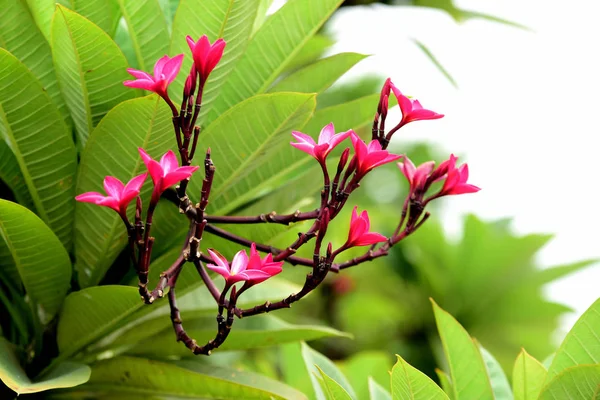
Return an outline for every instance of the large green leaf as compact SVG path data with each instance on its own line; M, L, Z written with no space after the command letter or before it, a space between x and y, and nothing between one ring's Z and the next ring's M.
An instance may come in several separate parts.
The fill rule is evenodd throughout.
M368 381L372 380L385 387L389 387L389 372L392 366L391 360L389 354L384 351L362 351L351 356L342 363L337 362L341 370L351 383L358 399L364 399L368 398L370 389Z
M53 0L26 0L29 9L32 17L34 20L40 31L44 36L47 41L50 42L51 31L51 23L57 1Z
M205 126L207 125L203 116L208 112L230 73L246 49L260 1L234 0L180 0L173 24L171 44L170 50L172 54L186 53L179 78L171 85L171 94L176 99L180 99L183 84L192 64L192 59L186 39L186 35L190 35L196 41L201 35L207 35L211 43L219 38L223 38L227 42L222 59L211 74L204 90L201 115L199 121Z
M167 53L169 48L169 34L166 21L159 4L157 0L117 0L126 23L135 53L138 69L145 71L152 71L156 61Z
M446 400L449 398L440 387L435 384L430 378L409 364L402 358L402 357L398 356L397 362L393 368L391 374L391 379L392 399L397 400Z
M276 83L268 92L279 92L283 91L311 93L312 92L319 93L328 88L344 74L355 65L368 56L356 53L340 53L318 61L303 68L293 73Z
M139 342L171 326L170 311L167 299L158 300L151 306L146 306L141 302L136 288L125 286L99 286L85 289L71 294L66 298L59 320L57 341L62 359L78 353L78 357L82 358L91 355L93 359L97 353L109 350L113 353L122 352ZM196 283L187 285L178 285L178 306L182 313L184 320L201 316L213 315L217 310L214 300L198 277ZM298 287L277 279L272 279L246 292L240 302L239 307L250 307L264 302L274 295L282 296L298 290Z
M45 375L32 381L21 367L12 345L3 337L0 336L0 380L7 386L18 394L24 394L40 392L52 389L72 387L83 384L89 379L91 371L87 365L80 364L72 362L66 362L59 364Z
M267 315L243 319L235 322L233 328L226 341L219 349L224 350L243 350L273 346L289 342L314 340L325 337L348 337L348 335L331 328L312 325L296 325L290 324L274 316ZM173 328L169 326L166 330L141 342L127 353L134 354L163 357L168 356L184 357L190 355L189 350L174 340ZM216 326L215 317L186 321L185 327L188 334L201 344L213 339L216 333Z
M563 400L567 399L588 400L598 400L600 397L600 363L593 365L580 365L568 368L563 370L550 381L542 390L538 400Z
M523 349L522 350L515 362L512 381L513 385L514 400L537 400L545 380L547 372L545 368L541 363L531 356Z
M290 0L273 15L268 18L251 40L246 51L222 89L207 117L207 122L213 121L231 107L243 100L267 90L283 70L286 65L302 47L316 32L339 5L343 0Z
M6 49L24 64L40 82L58 108L65 121L69 120L68 111L60 91L52 62L51 50L48 42L36 25L26 5L25 0L16 0L8 7L0 7L0 47ZM51 2L51 13L54 8L54 2ZM48 28L51 21L47 20Z
M31 209L34 209L33 201L27 187L27 185L19 166L17 159L8 145L4 140L0 140L0 180L4 182L11 190L17 201L21 204Z
M453 386L449 376L443 371L437 368L435 369L436 375L437 375L440 382L440 385L450 400L455 400L454 390L452 386Z
M59 240L43 221L27 209L17 204L4 200L0 200L0 261L0 265L5 272L14 279L18 276L19 281L8 283L18 286L23 285L28 297L35 304L34 312L38 313L43 323L49 322L58 311L69 288L72 273L70 260L67 252Z
M109 110L121 102L134 97L137 92L123 85L123 81L131 78L126 71L128 64L123 54L111 38L101 29L82 16L61 6L57 6L52 25L52 53L60 87L77 131L78 145L83 148L92 130Z
M322 387L324 390L328 400L352 400L352 398L344 388L338 383L333 379L323 372L321 368L317 367L321 377L322 381Z
M79 14L84 17L100 28L110 36L114 35L120 16L120 12L118 0L64 0L58 2Z
M545 381L546 385L557 375L566 369L573 366L585 364L600 364L600 333L600 300L598 298L578 320L565 338L560 347L555 354L552 363L548 369L548 373Z
M222 115L207 128L201 139L201 152L207 146L212 149L211 156L216 167L216 172L211 193L211 210L220 210L212 213L225 213L239 203L241 197L246 196L264 181L287 167L290 155L296 150L289 145L291 131L304 125L316 107L315 96L310 94L288 93L274 93L252 97L232 108ZM193 195L200 192L201 180L191 180L189 193ZM202 157L197 157L195 163L201 163Z
M0 136L8 144L16 159L30 194L37 213L59 237L66 248L70 248L71 242L72 219L74 203L73 182L76 170L76 152L69 133L57 108L33 74L18 60L4 49L0 49Z
M466 330L448 313L442 309L432 300L436 322L448 364L450 368L454 392L456 400L494 399L494 395L492 389L484 362L477 346L472 340Z
M291 59L292 60L287 61L283 72L286 73L293 71L314 62L323 56L323 55L335 42L334 40L323 34L317 33L308 39Z
M156 94L122 103L110 111L93 132L83 153L81 159L76 192L101 191L103 179L107 175L115 176L125 182L144 171L145 167L138 153L138 147L142 147L155 158L159 157L171 147L175 147L175 141L171 123L169 108ZM126 230L120 218L113 210L86 203L76 203L75 242L76 269L78 273L78 280L84 288L98 283L123 247L126 242ZM150 190L149 181L142 191L145 196Z
M84 385L61 393L57 396L74 399L91 397L102 399L133 399L164 398L231 399L305 399L302 394L276 381L258 375L236 370L203 365L193 362L181 362L173 364L140 358L123 356L99 362L92 366L92 378Z

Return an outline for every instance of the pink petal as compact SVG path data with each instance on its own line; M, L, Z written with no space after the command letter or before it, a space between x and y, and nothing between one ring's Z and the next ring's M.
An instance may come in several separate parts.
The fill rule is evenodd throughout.
M388 238L378 233L374 232L370 232L363 234L354 244L354 246L361 246L370 245L375 243L384 242L388 240Z
M173 171L179 167L179 166L177 158L172 150L170 150L162 156L160 162L161 167L163 168L164 174L166 176L169 172Z
M95 204L99 204L107 197L97 192L87 192L76 196L75 200L82 202L87 202Z
M118 201L121 197L124 187L123 183L118 179L114 177L110 176L106 176L104 180L104 188L106 192L110 197L114 197Z
M184 56L185 55L181 54L174 57L166 63L163 69L163 73L165 77L167 84L170 84L175 78L179 72L181 67Z
M130 68L129 67L126 71L137 79L147 80L152 81L154 81L153 77L147 73L143 71Z
M163 71L165 66L169 60L169 57L166 55L162 57L155 63L153 73L154 71L154 78L155 80L164 79L164 73Z
M382 149L381 145L378 140L372 140L369 144L367 148L367 149L369 153L373 152L382 151Z
M148 174L144 173L133 178L126 184L124 189L122 193L121 202L122 205L126 205L134 198L138 196L141 188Z
M218 39L213 45L207 57L205 64L205 72L207 78L209 75L219 62L222 57L226 43L223 39Z
M212 259L219 267L223 267L229 271L229 265L227 259L217 251L209 248L208 252Z
M477 192L481 190L480 188L474 185L468 184L459 184L455 186L454 186L451 191L447 194L453 195L464 194L473 193Z
M329 142L330 151L334 148L340 143L350 136L353 131L354 130L348 130L350 131L343 132L336 135L331 138Z
M249 260L245 250L240 250L240 251L236 253L232 261L230 271L231 269L231 275L239 274L240 273L245 271L247 267L248 263Z
M314 146L309 144L303 143L298 143L290 142L291 145L296 148L312 156L314 156Z
M124 81L123 84L128 87L141 89L150 91L154 92L156 88L156 84L154 81L144 80L139 80L131 81L127 80L129 81Z
M180 167L173 171L168 174L163 178L162 183L163 190L164 190L175 184L180 181L188 178L200 167L196 166L187 166L185 167Z
M219 274L225 278L226 280L229 278L230 274L228 269L223 267L210 264L207 264L206 267L211 270Z
M318 140L318 144L320 144L329 143L332 138L335 134L335 131L333 123L329 123L323 128L322 129L319 135Z
M308 144L314 146L316 145L314 139L310 136L306 134L296 131L292 131L292 135L298 142L298 144Z
M403 157L401 156L403 155L388 154L385 158L376 162L371 165L371 169L378 167L378 166L386 164L397 160Z
M109 207L118 212L120 212L120 205L118 200L112 197L105 197L105 198L98 202L97 204L103 206Z

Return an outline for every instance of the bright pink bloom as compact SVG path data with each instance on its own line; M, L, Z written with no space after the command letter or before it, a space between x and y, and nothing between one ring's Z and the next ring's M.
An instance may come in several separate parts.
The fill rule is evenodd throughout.
M104 187L107 197L97 192L89 192L83 193L75 197L77 201L93 203L102 206L110 207L125 217L127 207L131 200L138 196L147 174L144 173L133 178L125 185L118 179L111 176L107 176L104 181Z
M212 249L207 249L210 255L215 264L208 264L207 268L219 274L225 278L227 287L239 281L249 281L257 283L266 280L273 275L268 272L257 269L248 269L249 259L245 250L240 250L234 257L230 266L226 258L216 251Z
M162 156L160 162L153 160L142 148L138 148L140 154L149 172L155 187L153 194L153 200L157 201L161 193L174 184L182 180L190 177L199 167L197 166L187 166L179 167L178 161L174 153L170 150Z
M256 249L255 243L251 243L249 262L247 267L247 271L254 270L261 271L267 273L268 277L264 277L251 279L248 281L253 284L259 283L267 279L267 278L278 274L282 271L282 266L285 262L273 262L272 257L270 253L266 255L264 259L261 259L260 255Z
M341 248L349 248L355 246L361 246L370 245L389 240L384 236L375 232L369 232L370 226L369 216L366 210L359 215L357 212L357 207L355 206L352 213L348 238L346 242Z
M371 141L368 146L362 141L354 131L351 131L351 138L355 151L356 163L356 173L359 179L360 179L374 168L384 164L398 160L403 156L400 155L391 154L386 150L382 150L380 143L376 140Z
M199 74L201 88L208 78L209 75L218 63L222 57L226 43L223 39L218 39L211 45L208 37L204 35L196 42L188 35L186 38L193 57L195 67Z
M129 87L142 89L154 92L164 98L168 97L167 91L168 89L168 85L174 80L180 69L183 59L183 53L172 58L165 55L157 61L154 67L154 77L145 72L130 68L126 71L137 79L134 81L129 80L124 82L124 85Z
M417 168L410 159L406 156L404 156L404 162L399 162L398 166L403 174L406 178L409 183L410 187L410 192L413 193L417 191L423 191L427 184L429 177L433 170L435 165L434 161L429 161L422 164Z
M352 130L336 134L333 123L330 123L321 130L317 144L309 135L296 131L292 131L292 136L298 141L297 143L291 142L290 144L294 147L314 157L319 163L324 164L326 157L338 144L350 136Z
M417 120L429 120L441 118L445 116L430 110L424 109L418 100L413 100L403 95L400 91L394 84L390 82L390 87L397 99L402 113L402 119L399 125L400 127Z
M457 168L453 165L450 165L445 182L439 195L454 195L478 192L481 188L467 183L469 173L468 170L468 166L466 163Z

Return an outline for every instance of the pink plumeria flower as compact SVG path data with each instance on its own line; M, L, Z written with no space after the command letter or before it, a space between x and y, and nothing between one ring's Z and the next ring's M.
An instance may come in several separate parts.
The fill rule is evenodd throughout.
M390 82L389 88L390 87L397 99L402 115L402 119L398 126L401 127L411 122L421 120L430 120L442 118L445 115L426 109L425 110L417 99L410 99L402 94L398 88L394 84Z
M273 276L267 272L257 269L248 269L249 259L245 250L241 250L236 253L230 265L225 257L213 249L208 249L208 252L215 264L207 264L207 268L219 274L225 278L226 282L226 287L229 287L237 282L244 281L250 281L261 282Z
M93 203L102 206L108 207L114 210L122 216L126 218L126 212L128 204L139 195L140 190L148 174L144 173L133 178L125 185L117 178L110 176L105 177L104 182L104 187L107 197L97 192L89 192L83 193L75 197L76 201Z
M404 156L403 161L397 164L401 171L408 181L410 189L410 193L418 193L424 191L427 185L430 175L434 169L435 161L429 161L422 164L418 167L415 167L414 163L406 156Z
M256 249L255 243L251 243L249 262L247 267L247 271L251 270L255 270L264 272L268 274L268 277L263 277L251 279L248 281L252 284L256 284L261 282L267 279L272 276L279 274L282 270L283 261L279 262L273 262L272 257L270 253L266 255L264 259L261 259L260 255Z
M192 53L195 67L200 77L200 84L202 88L209 75L218 63L222 57L226 43L223 39L218 39L211 45L208 38L205 34L196 41L195 43L192 37L188 35L186 39Z
M180 181L188 178L200 167L196 166L179 166L177 158L171 149L161 157L160 162L154 161L142 148L138 148L140 154L154 183L154 190L152 196L152 201L156 202L162 193L171 186Z
M292 131L292 136L298 141L297 143L291 142L290 144L294 147L314 157L320 164L324 165L326 157L337 145L350 136L352 130L336 134L333 123L330 123L321 130L317 144L309 135L296 131Z
M381 165L398 160L403 156L400 155L390 154L387 150L383 150L378 140L373 140L367 146L354 131L351 131L351 138L355 152L356 162L356 171L357 179L360 179L370 171L375 168Z
M472 193L479 192L480 188L474 185L466 183L469 175L468 166L466 163L457 168L456 168L454 164L450 164L444 184L438 196L449 195L454 195Z
M171 58L166 55L158 60L155 64L153 74L153 76L145 72L130 68L126 71L137 79L135 80L129 80L124 82L124 85L129 87L142 89L157 93L159 95L164 98L168 98L167 89L168 91L168 86L175 78L180 70L183 59L183 54L181 54Z
M346 243L341 247L344 249L356 246L363 246L388 241L387 237L375 232L369 232L370 226L370 220L367 211L365 210L359 215L357 211L357 207L355 206L352 212L349 234Z

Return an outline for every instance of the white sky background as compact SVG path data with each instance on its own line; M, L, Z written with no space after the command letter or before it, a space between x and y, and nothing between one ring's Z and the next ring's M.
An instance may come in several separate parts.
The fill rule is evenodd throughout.
M469 163L471 182L483 188L478 194L446 198L444 224L450 231L458 232L464 213L472 212L486 219L514 217L513 227L517 233L555 233L556 237L541 251L539 263L545 267L600 256L600 198L598 194L599 113L600 75L600 25L596 22L600 5L591 0L554 1L534 0L457 0L459 7L487 13L515 21L531 28L530 32L483 20L472 20L459 25L443 12L420 8L375 6L343 9L328 25L337 41L332 53L351 51L373 55L353 69L344 79L349 79L368 72L389 76L403 92L419 99L425 107L447 115L442 120L418 122L408 125L396 139L402 142L427 140L436 143L449 152L453 152ZM600 269L597 265L550 286L548 292L549 298L573 307L577 312L564 320L563 329L568 329L599 295ZM451 86L409 38L424 42L460 85L458 90Z

